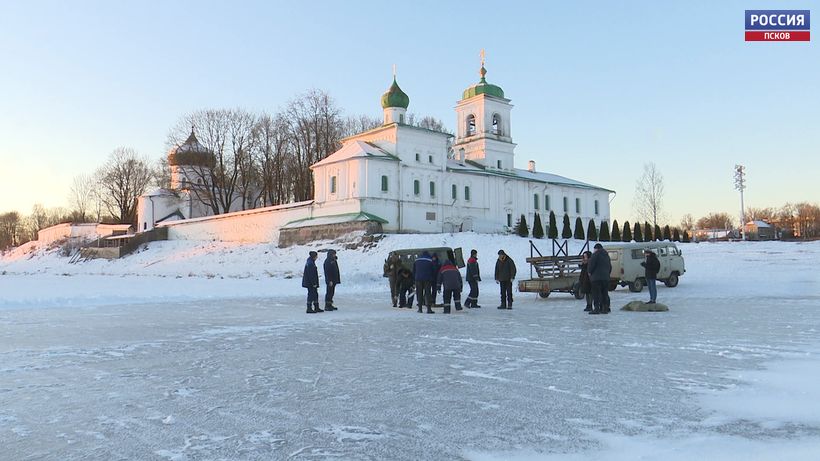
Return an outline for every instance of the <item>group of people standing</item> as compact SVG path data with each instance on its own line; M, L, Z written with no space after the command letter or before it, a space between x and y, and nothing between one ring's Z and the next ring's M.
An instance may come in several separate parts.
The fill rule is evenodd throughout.
M326 288L324 310L319 307L318 295L319 281L318 269L316 265L318 254L316 251L310 251L303 273L302 286L308 290L307 297L307 314L326 312L324 311L333 311L338 309L333 303L333 299L336 287L340 282L340 274L337 259L336 251L331 249L327 251L327 255L323 265Z
M392 307L411 308L417 300L417 312L435 313L432 309L438 293L443 291L443 313L450 314L453 303L456 311L464 310L461 303L461 294L463 290L463 280L452 252L448 252L446 261L441 265L437 254L425 251L416 257L412 270L402 265L401 258L395 253L391 253L384 266L390 282ZM516 274L516 266L503 250L499 250L495 271L495 278L501 288L501 302L498 309L512 309L512 282ZM465 308L481 308L478 302L480 275L477 250L472 249L466 265L466 280L469 287L469 292L464 303Z
M449 314L454 303L456 312L462 310L461 295L463 288L463 280L452 251L448 251L447 260L441 265L437 254L425 251L415 259L412 270L404 267L399 254L391 253L384 266L389 279L393 307L411 308L417 300L417 312L432 314L437 294L443 291L444 314ZM597 242L593 252L585 251L582 256L580 280L580 288L586 299L586 310L590 315L611 313L609 293L610 275L612 268L609 253ZM319 277L316 262L319 253L310 250L303 273L302 286L307 289L307 314L338 310L333 303L336 286L341 282L336 250L328 250L323 266L326 288L324 309L320 308L318 299ZM514 261L503 250L499 250L495 268L495 279L500 288L500 304L497 309L512 310L513 298L513 282L517 271ZM469 308L482 308L478 303L480 275L477 250L472 249L466 267L466 280L470 289L463 306ZM660 263L655 253L650 250L645 250L646 261L640 264L645 267L645 276L650 294L649 304L655 304L657 294L656 281Z
M586 251L582 254L580 281L581 292L585 294L586 306L584 310L592 314L606 314L611 313L609 292L610 276L612 268L609 254L599 242L594 247L594 252ZM640 263L645 269L645 278L649 289L650 299L647 304L656 304L657 290L656 284L657 275L660 270L660 262L656 254L647 248L644 252L645 261Z
M612 267L610 258L608 253L600 243L594 244L594 252L585 251L582 256L580 280L581 291L585 294L586 304L585 310L591 314L595 315L600 314L607 314L611 312L610 303L609 292L610 275Z

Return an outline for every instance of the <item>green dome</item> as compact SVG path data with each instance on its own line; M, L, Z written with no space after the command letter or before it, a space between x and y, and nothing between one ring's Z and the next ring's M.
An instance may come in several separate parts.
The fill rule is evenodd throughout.
M409 105L409 96L401 90L396 81L394 76L394 80L388 91L383 94L381 98L381 104L383 108L394 107L407 109Z
M501 87L486 82L485 76L487 71L482 65L480 72L481 77L480 82L464 90L463 95L463 99L467 99L482 94L484 94L501 98L504 98L504 93Z

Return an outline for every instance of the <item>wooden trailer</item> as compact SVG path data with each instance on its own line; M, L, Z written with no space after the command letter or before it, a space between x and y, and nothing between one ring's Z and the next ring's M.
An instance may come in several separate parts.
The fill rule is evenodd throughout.
M552 238L552 256L543 256L531 240L530 243L531 256L525 259L530 265L530 280L519 280L518 287L519 292L531 292L538 293L540 297L546 298L553 292L561 292L573 294L576 299L583 299L584 295L580 290L580 279L582 255L589 247L589 242L586 243L578 255L568 255L568 241L559 242Z

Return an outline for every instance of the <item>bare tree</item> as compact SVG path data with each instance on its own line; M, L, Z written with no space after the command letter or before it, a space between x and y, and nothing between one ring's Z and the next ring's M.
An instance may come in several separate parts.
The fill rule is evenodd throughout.
M747 221L753 221L758 220L770 222L776 215L776 210L769 208L761 208L747 207L744 216Z
M44 206L39 203L35 203L32 208L32 212L28 219L30 231L34 236L40 230L51 225L48 213Z
M654 225L658 225L659 221L662 220L664 188L664 181L661 173L653 162L644 164L644 170L641 178L637 181L636 186L635 195L633 199L633 208L635 213L641 220L650 222Z
M69 212L62 207L46 208L40 203L33 205L32 212L29 216L23 219L21 227L22 237L26 240L36 240L38 237L38 232L43 229L60 223L71 222L72 218Z
M820 234L820 208L819 206L804 202L795 205L795 220L797 229L796 229L802 239L814 238Z
M4 250L18 245L22 243L21 233L23 233L21 220L18 212L17 211L0 214L0 250Z
M287 203L293 200L293 178L290 173L291 158L291 137L288 127L288 123L280 112L273 117L267 114L260 116L254 131L254 137L256 138L254 155L260 170L260 179L262 202L265 206L277 205Z
M164 189L170 189L171 185L171 176L170 167L167 156L163 155L154 162L152 169L152 182L156 187Z
M255 124L255 116L241 109L211 109L197 111L182 117L175 127L170 130L167 143L170 149L178 146L190 135L192 127L199 142L213 153L213 162L191 165L189 172L195 176L194 181L195 185L191 185L190 190L196 199L209 208L215 215L228 212L237 204L244 210L247 206L245 194L251 192L255 166L252 163L252 134Z
M453 134L450 130L446 128L445 124L440 120L434 117L428 115L416 120L413 114L411 114L412 122L410 123L411 125L442 133Z
M718 229L727 230L733 228L734 218L725 212L713 212L697 220L697 227L700 229Z
M294 201L300 201L309 200L313 195L313 178L310 166L331 154L340 147L340 140L342 136L342 124L339 110L330 96L323 91L314 89L300 95L289 103L285 111L285 115L289 128L294 157Z
M691 231L694 227L695 224L694 219L692 215L687 213L681 218L680 225L681 229Z
M230 145L234 161L233 167L236 171L236 191L241 201L241 209L254 208L261 193L261 189L258 185L261 179L258 166L254 161L253 155L255 139L253 132L257 122L257 117L249 112L239 109L231 111L229 122ZM233 198L223 197L223 203L232 204Z
M78 222L87 222L87 219L92 211L94 205L96 184L94 178L90 175L83 174L74 177L70 190L69 197L69 202L74 212L74 216Z
M365 115L358 116L349 116L344 119L343 126L341 132L341 137L346 137L361 133L382 126L382 120L378 118Z
M110 155L106 163L98 170L96 175L100 186L101 199L108 212L120 222L125 223L134 223L136 218L137 197L145 193L151 182L151 170L146 159L139 155L133 149L121 147L114 150Z

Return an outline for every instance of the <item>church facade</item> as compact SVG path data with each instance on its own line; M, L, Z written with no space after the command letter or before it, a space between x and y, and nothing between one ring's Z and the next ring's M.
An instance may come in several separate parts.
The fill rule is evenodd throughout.
M385 120L382 126L345 139L340 150L311 166L315 181L313 211L314 216L365 214L383 219L383 229L388 232L454 232L458 231L501 232L509 230L523 214L532 225L536 213L540 214L545 226L551 210L560 221L566 213L573 223L580 216L585 227L592 218L598 227L610 218L609 197L614 191L553 174L537 171L532 160L526 169L514 168L515 150L511 130L511 105L501 88L486 81L486 70L482 64L480 81L466 89L456 107L456 136L404 124L410 98L399 88L396 79L381 99Z
M409 96L403 92L394 78L392 85L382 96L383 122L381 126L344 139L339 150L311 166L314 180L314 201L288 206L287 215L271 220L283 229L293 230L348 223L375 223L385 232L401 233L476 232L508 232L523 214L531 227L537 213L546 227L549 213L554 212L559 222L566 213L573 223L580 216L585 228L591 218L597 226L610 219L610 197L615 191L535 169L535 162L529 160L527 169L516 168L511 118L512 106L501 88L486 81L486 70L482 62L480 81L466 89L456 106L456 135L452 135L406 124ZM142 232L166 221L185 220L209 215L208 211L197 205L191 191L202 186L199 171L213 162L213 155L197 141L193 132L187 141L169 153L169 164L172 169L172 189L158 191L140 198L138 226ZM272 206L268 213L284 213Z

